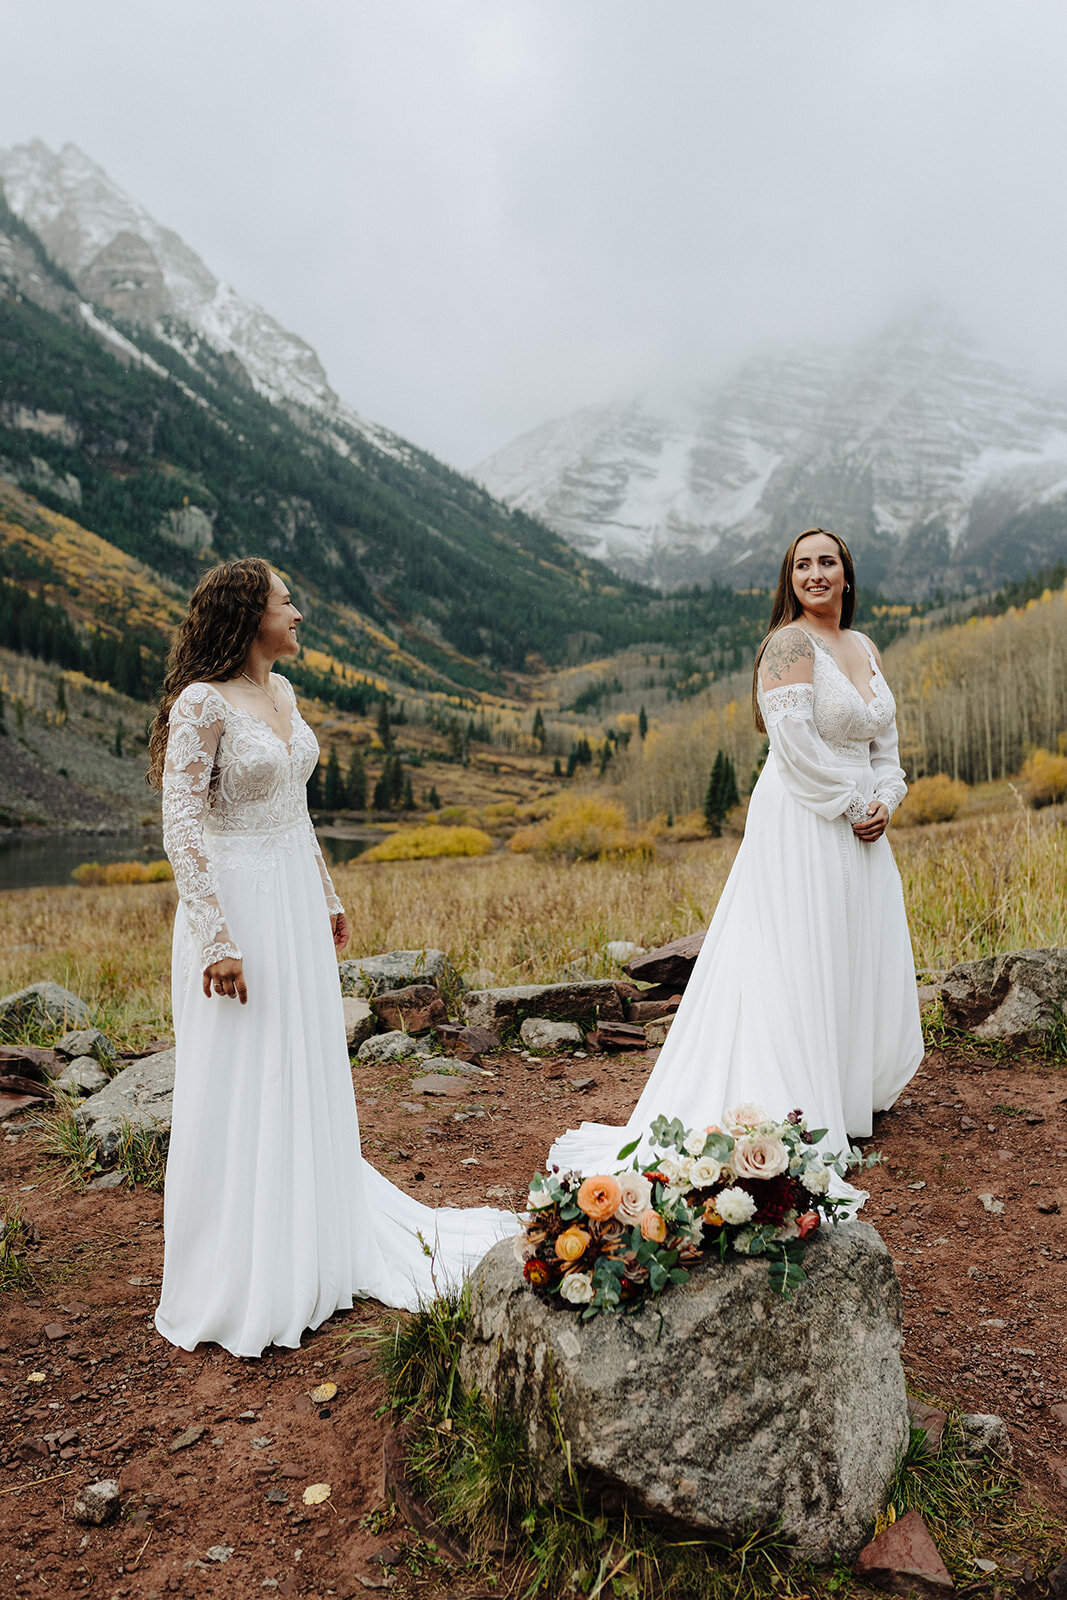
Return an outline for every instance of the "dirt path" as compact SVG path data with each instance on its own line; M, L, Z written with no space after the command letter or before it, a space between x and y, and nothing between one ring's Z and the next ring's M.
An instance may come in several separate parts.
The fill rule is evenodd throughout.
M481 1594L485 1587L443 1568L403 1525L388 1521L381 1474L382 1388L355 1333L382 1314L372 1305L334 1319L296 1350L245 1362L211 1348L187 1355L157 1337L151 1320L162 1263L161 1197L141 1191L63 1189L30 1134L0 1142L0 1180L5 1196L22 1202L41 1239L32 1256L37 1287L0 1301L0 1595L102 1597L356 1595L380 1587L439 1597ZM896 1111L882 1118L873 1142L888 1159L870 1174L868 1215L892 1248L906 1298L906 1364L915 1386L969 1411L997 1411L1011 1423L1020 1468L1049 1506L1067 1512L1067 1074L1034 1061L1011 1068L959 1051L931 1054ZM552 1132L585 1118L619 1121L632 1105L652 1061L645 1055L535 1063L509 1053L458 1098L426 1101L411 1092L409 1077L356 1068L366 1155L400 1185L432 1203L520 1202ZM120 1478L125 1516L111 1527L86 1529L70 1518L75 1490L105 1475ZM332 1485L329 1502L305 1507L302 1491L315 1482ZM309 1392L326 1380L337 1384L336 1398L317 1405Z

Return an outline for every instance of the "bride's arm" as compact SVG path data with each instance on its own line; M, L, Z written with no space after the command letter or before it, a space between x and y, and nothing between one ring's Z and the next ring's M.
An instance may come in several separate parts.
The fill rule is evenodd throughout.
M220 695L203 684L192 684L183 690L171 708L162 790L163 846L171 863L178 892L194 934L201 947L203 968L225 960L241 961L241 951L231 937L219 900L217 881L204 847L204 817L208 807L210 781L225 713Z
M788 627L776 631L768 642L759 665L762 707L770 745L785 787L799 802L827 820L844 816L851 824L862 823L868 819L868 804L848 773L819 734L814 721L814 647L802 628Z
M311 817L307 812L307 825L323 888L326 906L330 918L335 943L339 949L343 949L348 939L347 920L343 904L337 895L324 860ZM295 691L290 681L281 674L272 674L272 681L284 684L291 705L291 714L294 718L298 713Z
M898 737L895 717L889 727L880 735L871 741L871 765L876 781L874 799L885 805L891 816L908 793L906 775L899 762ZM880 672L884 676L880 655L872 640L866 641Z

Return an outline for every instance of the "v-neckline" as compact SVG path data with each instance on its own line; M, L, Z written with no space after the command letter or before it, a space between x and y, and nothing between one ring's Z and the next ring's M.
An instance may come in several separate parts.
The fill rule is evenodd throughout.
M874 689L871 699L867 701L862 691L852 678L842 667L830 647L806 629L801 628L805 635L827 655L840 675L852 688L866 709L870 708L878 697L879 691L874 681L879 672L877 664L868 650L868 658L870 665L869 683Z
M295 732L296 708L290 706L290 732L287 738L283 738L277 731L265 718L230 700L224 696L216 683L214 687L229 708L242 714L264 727L282 746L287 752L291 751L292 740Z

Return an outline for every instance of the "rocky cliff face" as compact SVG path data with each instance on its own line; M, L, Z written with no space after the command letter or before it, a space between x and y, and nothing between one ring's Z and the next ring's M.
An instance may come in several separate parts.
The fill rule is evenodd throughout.
M922 593L943 582L979 582L1020 573L1067 554L1067 397L994 362L941 313L931 312L857 349L801 351L752 361L731 378L665 405L637 398L627 404L591 408L545 425L502 449L474 470L491 492L548 522L578 547L627 573L665 584L711 578L744 583L773 579L782 547L802 527L816 522L841 532L864 559L864 578L899 593Z

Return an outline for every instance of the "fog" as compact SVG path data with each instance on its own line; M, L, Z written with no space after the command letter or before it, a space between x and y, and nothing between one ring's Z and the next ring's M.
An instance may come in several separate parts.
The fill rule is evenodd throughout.
M1067 260L1062 152L1067 146L1067 10L1059 0L804 0L667 0L189 0L165 9L135 0L0 0L0 144L73 141L200 253L211 268L315 345L337 390L360 410L465 468L537 423L583 404L656 387L686 387L721 373L753 350L809 340L857 339L918 304L939 299L1004 358L1067 376L1067 322L1060 311Z

